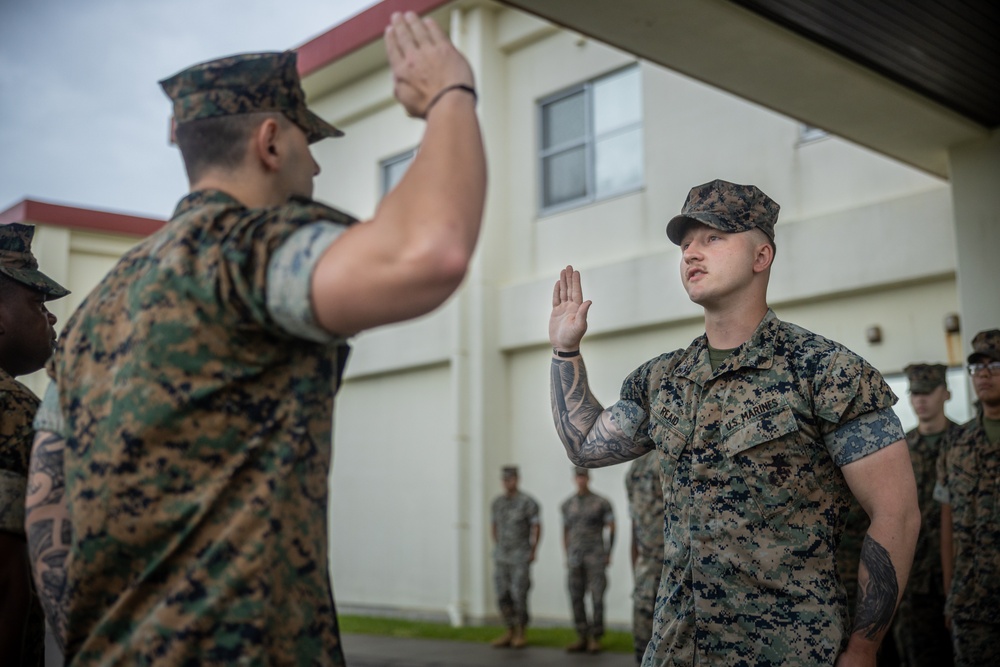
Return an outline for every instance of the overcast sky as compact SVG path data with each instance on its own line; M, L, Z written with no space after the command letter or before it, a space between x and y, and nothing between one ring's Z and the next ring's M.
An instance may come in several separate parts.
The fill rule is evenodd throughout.
M194 63L234 53L294 48L372 5L377 0L0 0L0 212L25 198L167 218L187 186L178 152L167 143L170 103L156 82Z

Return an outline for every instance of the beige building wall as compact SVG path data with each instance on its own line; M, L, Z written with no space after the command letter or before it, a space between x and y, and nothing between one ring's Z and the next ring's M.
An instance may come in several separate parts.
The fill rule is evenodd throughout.
M950 351L942 319L958 311L950 189L945 182L832 136L802 144L798 122L648 63L641 62L645 184L635 192L550 215L538 215L537 101L553 93L635 62L634 57L490 2L457 3L432 13L475 65L490 168L489 198L482 242L464 288L443 310L414 322L359 335L337 405L331 524L334 586L339 608L447 617L457 622L495 617L489 533L489 502L500 492L499 467L510 462L522 466L522 487L542 504L543 538L534 573L531 607L537 620L568 623L559 506L573 491L569 465L552 425L549 404L547 322L552 286L560 268L571 262L583 272L585 296L594 300L584 348L595 394L609 405L625 376L648 358L686 345L702 332L700 309L689 303L678 278L679 251L664 236L665 222L679 210L689 187L716 178L757 184L782 205L770 299L778 315L846 344L873 362L899 389L901 368L913 361L948 361ZM379 161L417 146L422 124L406 116L390 97L391 79L377 44L328 65L305 80L312 107L347 132L347 137L317 145L317 196L365 218L374 212L379 194ZM624 627L630 619L627 509L623 482L627 465L594 472L591 487L612 500L619 525L607 597L608 621ZM879 325L883 342L868 344L866 329Z

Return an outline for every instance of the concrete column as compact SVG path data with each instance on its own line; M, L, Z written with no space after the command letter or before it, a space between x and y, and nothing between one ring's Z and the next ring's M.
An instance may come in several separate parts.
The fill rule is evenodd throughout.
M964 356L968 354L972 337L980 330L1000 327L1000 130L986 139L955 146L949 152L957 254L957 278Z
M477 253L458 299L455 350L456 411L461 433L457 458L460 478L456 510L458 568L456 575L457 598L451 611L452 623L460 622L458 611L478 619L495 613L491 568L491 549L489 503L499 487L499 470L509 454L507 419L507 373L498 340L497 303L498 282L504 271L506 252L506 198L495 190L495 183L491 180ZM474 71L479 98L478 109L491 174L504 173L505 122L499 111L505 91L501 54L496 43L496 7L475 4L469 9L453 8L451 16L451 37L468 59Z

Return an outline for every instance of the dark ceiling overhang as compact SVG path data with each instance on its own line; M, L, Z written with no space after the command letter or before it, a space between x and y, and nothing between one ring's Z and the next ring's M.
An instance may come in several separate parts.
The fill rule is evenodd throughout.
M948 177L948 150L969 141L983 140L1000 126L1000 83L996 34L1000 34L1000 6L987 1L853 0L503 0L508 4L699 80L942 177Z

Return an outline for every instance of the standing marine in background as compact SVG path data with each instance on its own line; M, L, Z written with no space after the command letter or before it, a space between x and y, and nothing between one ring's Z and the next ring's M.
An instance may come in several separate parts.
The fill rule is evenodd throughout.
M664 511L659 459L654 451L631 462L626 479L626 487L632 524L631 557L634 578L633 599L633 638L637 664L641 664L643 656L652 635L656 597L663 564L664 540Z
M945 612L950 621L954 663L958 667L985 667L1000 664L1000 495L1000 328L978 332L972 342L973 351L968 358L968 370L978 402L977 415L962 426L939 460L934 498L941 503L941 559L947 598Z
M32 423L40 401L30 389L14 378L40 370L52 353L56 338L54 327L57 318L46 309L46 302L66 296L70 292L38 270L38 263L30 249L35 230L32 225L13 223L0 226L0 665L39 667L43 664L45 627L42 609L32 584L24 521L29 459L34 433Z
M491 507L491 531L494 544L494 581L500 612L507 629L506 633L492 642L493 647L523 648L526 644L526 629L530 618L528 610L528 594L531 586L530 565L534 562L541 534L540 516L538 502L518 489L519 475L517 466L505 466L502 471L502 481L505 492L494 500Z
M951 643L944 616L945 595L941 558L941 507L933 498L938 460L961 427L945 416L944 405L951 397L946 380L947 366L940 364L911 364L904 369L909 383L910 402L919 424L907 433L906 437L917 486L918 500L921 513L921 526L909 579L899 606L893 630L900 662L907 667L949 667L952 663Z
M597 653L601 651L600 640L604 633L604 596L607 585L606 569L609 565L615 536L615 525L612 506L607 499L592 492L589 487L589 471L585 468L577 467L574 474L578 492L562 503L561 509L563 520L563 544L567 559L568 575L568 589L578 640L567 647L567 652L582 652ZM589 621L586 613L585 596L590 593L592 613Z

